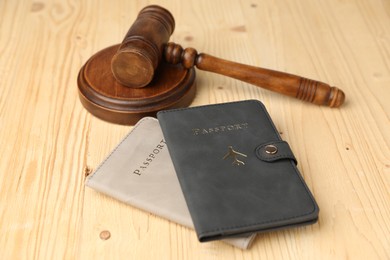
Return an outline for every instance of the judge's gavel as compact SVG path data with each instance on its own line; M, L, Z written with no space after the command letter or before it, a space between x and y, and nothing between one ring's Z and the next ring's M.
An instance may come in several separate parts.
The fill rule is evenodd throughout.
M183 67L189 69L195 66L199 69L224 75L273 91L290 96L319 105L323 105L331 107L338 107L343 104L345 97L344 92L336 87L330 87L328 84L294 75L277 71L241 64L214 57L205 53L198 54L196 50L192 48L188 48L184 49L179 45L175 43L168 43L170 35L173 33L175 25L174 19L171 13L167 10L159 6L154 5L148 6L141 10L136 20L129 30L118 50L111 60L111 67L114 77L122 84L128 87L135 88L142 88L149 84L153 78L156 69L162 58L169 63L174 64L181 63Z

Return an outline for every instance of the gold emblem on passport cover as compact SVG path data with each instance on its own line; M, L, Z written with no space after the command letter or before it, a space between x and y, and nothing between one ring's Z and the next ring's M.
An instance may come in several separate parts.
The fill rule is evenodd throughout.
M233 160L232 165L240 166L241 165L245 165L245 163L237 158L239 156L246 157L248 156L244 154L239 152L235 151L232 146L228 146L228 151L224 157L223 156L223 160L228 159L226 158L232 157Z

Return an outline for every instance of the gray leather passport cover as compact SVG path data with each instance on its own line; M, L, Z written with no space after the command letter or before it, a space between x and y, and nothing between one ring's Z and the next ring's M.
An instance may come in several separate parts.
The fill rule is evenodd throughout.
M315 201L299 172L295 164L296 160L287 143L282 141L263 104L259 101L252 100L238 102L164 111L158 113L158 118L192 218L200 242L219 239L237 235L264 231L292 226L314 223L317 219L319 210Z
M87 180L86 185L96 190L123 202L185 226L193 228L193 224L171 161L158 121L153 118L147 117L138 122L133 129L120 143ZM248 249L256 234L227 239L223 241L239 248Z

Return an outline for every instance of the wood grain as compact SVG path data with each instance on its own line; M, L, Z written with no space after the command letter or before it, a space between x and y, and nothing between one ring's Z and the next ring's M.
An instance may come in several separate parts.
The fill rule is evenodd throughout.
M176 21L176 28L171 40L229 60L295 74L342 86L348 98L340 110L320 107L274 93L222 76L199 71L197 75L198 93L192 105L198 105L246 99L259 99L265 104L283 138L289 142L299 162L298 166L321 208L319 224L311 226L259 235L250 250L243 251L219 242L199 244L193 231L119 202L84 187L85 174L97 166L130 128L103 122L87 113L78 100L76 80L79 69L91 55L101 49L120 42L139 11L151 2L117 0L51 1L47 0L21 1L0 1L0 143L2 150L0 161L0 250L2 259L252 259L390 259L390 89L390 4L384 0L360 1L313 1L309 0L273 1L153 1L171 11ZM107 229L112 236L104 241L98 236Z

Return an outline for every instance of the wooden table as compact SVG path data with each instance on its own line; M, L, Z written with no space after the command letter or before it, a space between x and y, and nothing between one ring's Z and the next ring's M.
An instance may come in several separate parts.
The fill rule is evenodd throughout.
M321 208L319 223L310 226L258 235L251 249L244 251L220 242L198 244L194 231L111 199L84 186L85 176L92 171L131 128L104 122L90 115L79 102L76 80L79 69L92 54L105 47L120 42L141 8L150 1L48 1L44 0L24 1L0 1L0 142L2 150L0 160L0 250L2 259L279 259L390 259L390 2L385 0L349 1L328 0L220 1L155 1L173 12L177 26L171 40L214 55L239 62L296 74L330 83L344 90L347 97L346 103L338 109L317 106L261 89L229 78L198 71L197 77L198 91L192 106L248 99L259 99L265 104L283 138L289 142L299 162L298 166Z

